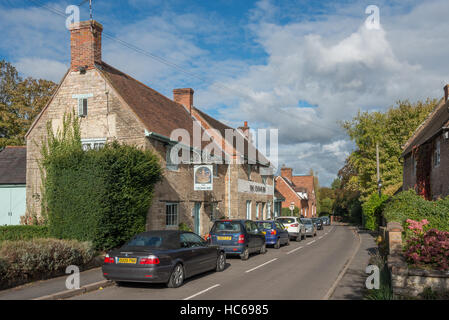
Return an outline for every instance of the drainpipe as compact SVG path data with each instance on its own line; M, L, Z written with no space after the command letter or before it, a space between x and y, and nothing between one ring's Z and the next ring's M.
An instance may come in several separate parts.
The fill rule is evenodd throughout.
M228 164L228 189L227 187L228 195L228 217L231 218L231 206L230 208L231 202L231 164Z

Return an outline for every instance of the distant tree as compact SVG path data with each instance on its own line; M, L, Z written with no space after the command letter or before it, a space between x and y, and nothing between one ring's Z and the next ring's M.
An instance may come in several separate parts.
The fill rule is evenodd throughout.
M25 135L35 118L47 103L52 95L57 85L51 81L41 79L37 80L30 77L22 79L13 65L1 59L0 64L0 148L9 145L25 145Z
M365 200L377 190L376 157L376 143L379 143L380 155L380 170L384 188L383 193L392 195L402 184L402 164L398 161L402 152L401 147L410 137L416 129L436 106L438 102L436 99L429 99L413 103L406 101L399 101L386 112L360 112L350 121L343 122L342 126L357 147L349 156L345 165L341 170L340 176L348 181L340 181L345 185L347 190L359 190L361 194L361 199Z

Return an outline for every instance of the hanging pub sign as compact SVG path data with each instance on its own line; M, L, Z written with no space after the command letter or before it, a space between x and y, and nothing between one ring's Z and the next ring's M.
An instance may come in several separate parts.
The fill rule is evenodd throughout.
M194 167L194 190L197 191L209 191L213 190L213 165L197 165L195 166Z

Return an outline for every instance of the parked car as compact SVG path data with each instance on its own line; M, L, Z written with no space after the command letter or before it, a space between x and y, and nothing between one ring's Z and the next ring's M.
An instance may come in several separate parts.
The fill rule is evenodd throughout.
M138 234L120 248L107 253L102 268L103 275L106 279L118 282L133 282L166 283L168 287L175 288L181 286L186 278L211 270L224 271L226 263L225 251L218 246L211 245L199 236L191 232L163 230L165 231L150 231Z
M275 249L279 249L281 245L289 245L290 239L288 231L279 221L274 221L257 221L258 228L265 234L265 241L267 245L273 245Z
M248 220L217 220L212 227L208 238L211 244L218 245L225 251L227 255L240 255L242 260L248 260L250 253L259 253L263 254L266 253L266 249L265 236L254 221Z
M306 236L316 236L317 232L317 228L315 224L312 219L308 218L301 218L301 222L305 225L306 233L305 231Z
M319 217L323 220L324 225L330 225L330 217L328 216L321 216L323 217Z
M304 224L301 222L301 218L293 216L284 216L282 217L278 217L274 220L280 222L287 230L291 239L296 239L294 240L299 241L305 238L306 232Z
M312 221L316 224L317 228L317 230L323 230L324 228L324 224L322 219L320 218L312 218Z

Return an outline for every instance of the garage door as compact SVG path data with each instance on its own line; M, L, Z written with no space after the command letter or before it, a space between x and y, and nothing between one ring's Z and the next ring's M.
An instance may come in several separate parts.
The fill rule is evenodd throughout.
M22 186L0 186L0 225L20 225L20 216L24 215L26 210L26 187L21 185Z

